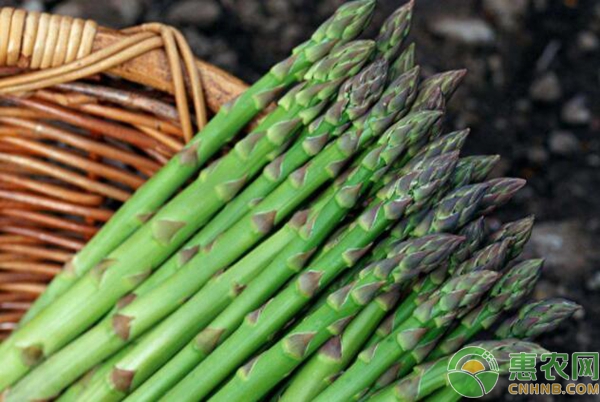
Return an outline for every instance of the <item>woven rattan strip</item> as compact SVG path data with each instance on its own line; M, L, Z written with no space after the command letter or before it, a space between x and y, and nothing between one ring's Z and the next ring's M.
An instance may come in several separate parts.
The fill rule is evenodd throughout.
M192 134L203 127L207 119L207 105L213 112L246 88L242 82L215 67L195 59L182 34L174 28L159 24L148 24L119 31L100 27L93 21L0 7L0 339L5 336L64 263L92 237L118 206L191 138Z

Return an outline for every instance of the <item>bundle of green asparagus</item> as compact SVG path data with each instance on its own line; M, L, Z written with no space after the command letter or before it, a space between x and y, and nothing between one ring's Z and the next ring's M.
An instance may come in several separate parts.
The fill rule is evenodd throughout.
M464 70L441 73L420 81L419 67L415 65L414 45L404 46L412 16L412 0L388 17L374 40L357 39L370 20L375 0L358 0L344 4L310 38L218 114L176 157L148 181L68 265L31 309L16 332L0 346L0 388L6 401L118 401L192 400L245 401L280 399L284 401L412 400L447 398L445 366L450 356L488 330L500 340L479 343L503 362L511 351L543 351L538 345L523 341L553 329L580 307L560 299L528 301L541 270L542 260L519 260L532 229L533 218L508 223L494 230L489 217L525 184L515 178L489 178L498 156L459 156L470 131L442 132L445 107L464 76ZM273 102L275 107L249 132L244 132L245 125ZM499 325L495 323L527 302L518 314ZM230 151L216 158L231 140L239 137Z

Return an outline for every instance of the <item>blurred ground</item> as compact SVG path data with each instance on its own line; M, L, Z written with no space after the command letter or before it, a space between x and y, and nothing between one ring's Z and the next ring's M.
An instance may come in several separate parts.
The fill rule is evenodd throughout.
M600 2L591 0L418 0L412 39L417 42L418 60L426 73L465 67L470 70L465 83L450 105L448 129L468 127L473 129L466 151L470 153L497 153L503 155L503 162L495 174L520 176L529 179L529 185L502 213L503 220L535 213L538 222L528 254L545 256L547 260L544 278L537 291L539 297L566 296L584 305L587 311L543 341L550 350L564 352L600 350L600 281L598 236L600 231L600 101L600 18ZM26 0L18 3L29 8L92 18L103 24L116 27L133 25L146 21L163 21L181 28L198 56L221 66L248 81L256 79L271 65L286 55L290 48L304 39L342 0L152 0L58 1ZM379 0L375 26L402 2L398 0ZM18 2L0 0L5 5Z

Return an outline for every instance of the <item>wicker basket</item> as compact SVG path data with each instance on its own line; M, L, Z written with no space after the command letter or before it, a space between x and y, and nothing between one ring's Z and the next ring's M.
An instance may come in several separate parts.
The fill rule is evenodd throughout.
M97 26L93 21L0 7L0 340L8 334L33 300L44 290L46 284L131 194L205 124L211 113L245 89L243 82L211 65L194 58L183 36L174 28L159 24L148 24L119 31Z

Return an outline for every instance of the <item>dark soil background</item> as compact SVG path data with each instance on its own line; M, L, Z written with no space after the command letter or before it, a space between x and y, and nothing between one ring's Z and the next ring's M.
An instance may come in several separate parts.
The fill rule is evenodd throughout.
M546 261L544 278L538 288L536 297L565 296L582 304L586 311L541 341L552 351L600 351L600 271L597 266L600 259L600 100L600 0L417 0L412 37L417 44L418 60L426 74L454 68L468 68L469 75L449 106L448 129L472 127L466 153L501 153L503 161L495 174L525 177L530 183L500 215L503 220L533 214L537 215L537 225L527 255L545 255ZM218 65L250 82L256 79L274 63L284 57L294 45L300 42L343 1L339 0L111 0L96 1L78 0L54 1L30 0L15 2L0 0L2 5L17 4L28 8L95 19L101 24L116 27L130 26L147 21L162 21L179 27L189 40L196 55ZM379 0L375 27L404 0ZM535 400L558 400L550 397L539 397Z

